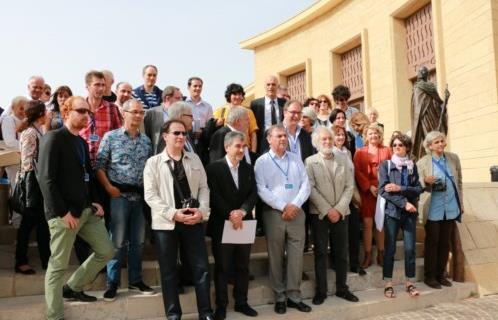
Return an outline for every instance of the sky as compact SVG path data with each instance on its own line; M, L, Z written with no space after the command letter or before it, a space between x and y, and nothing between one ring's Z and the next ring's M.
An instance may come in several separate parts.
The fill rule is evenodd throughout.
M248 1L232 0L187 1L151 0L134 1L128 0L106 0L64 1L60 0L30 1L6 1L0 5L0 106L6 107L16 95L27 95L27 79L33 75L42 75L53 90L60 85L69 85L75 95L87 96L83 77L88 70L110 69L114 74L116 82L127 81L134 87L142 84L142 67L147 64L155 64L159 70L157 85L162 89L168 85L176 85L187 95L187 79L191 76L200 76L204 81L203 98L215 107L224 103L224 92L227 85L233 82L248 86L253 80L253 51L240 49L239 42L265 31L287 20L312 4L315 0L252 0Z

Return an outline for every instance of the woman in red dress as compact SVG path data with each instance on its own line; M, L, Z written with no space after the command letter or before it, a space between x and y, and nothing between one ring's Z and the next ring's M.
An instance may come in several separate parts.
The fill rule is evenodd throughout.
M372 263L372 232L374 223L373 219L375 212L378 189L378 168L383 161L391 158L391 152L390 148L383 145L383 129L376 124L372 124L367 127L365 139L366 145L356 151L354 156L355 176L360 191L361 199L361 205L360 210L363 221L363 237L365 252L365 257L361 267L368 268ZM377 256L377 264L383 265L384 233L376 230Z

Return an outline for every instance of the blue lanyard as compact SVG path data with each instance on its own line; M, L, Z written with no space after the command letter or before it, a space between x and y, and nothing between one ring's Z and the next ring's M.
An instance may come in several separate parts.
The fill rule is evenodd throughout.
M286 130L287 132L290 149L290 151L297 154L299 153L298 147L299 139L299 128L296 132L295 138L294 139L290 133Z
M269 153L269 155L273 162L282 173L285 176L286 180L287 181L288 181L288 177L290 162L289 158L287 158L287 167L285 171L280 166L275 160L274 157L272 157Z

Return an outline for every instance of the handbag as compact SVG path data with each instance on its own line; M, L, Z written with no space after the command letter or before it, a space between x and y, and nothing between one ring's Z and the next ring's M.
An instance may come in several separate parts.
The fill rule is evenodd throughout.
M384 222L385 216L385 210L387 202L385 198L384 198L378 194L377 198L375 214L375 220L376 228L380 233L383 229ZM388 160L388 176L389 178L390 170L390 166L391 162L392 161Z
M18 172L15 186L13 191L9 199L9 207L14 211L20 214L24 213L26 206L26 193L25 174Z

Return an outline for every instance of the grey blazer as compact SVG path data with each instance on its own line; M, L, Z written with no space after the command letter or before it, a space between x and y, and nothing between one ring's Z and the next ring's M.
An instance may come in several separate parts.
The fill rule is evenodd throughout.
M343 219L350 213L349 204L353 195L354 183L354 179L352 171L343 157L333 156L333 165L334 179L331 178L320 154L316 154L307 158L305 164L310 183L311 191L309 199L310 214L318 214L321 220L326 216L329 209L333 208L337 210L341 213Z
M151 141L152 145L153 154L158 154L164 149L165 145L164 141L161 136L161 129L164 123L163 105L159 105L150 109L146 111L143 124L144 128L142 130Z

